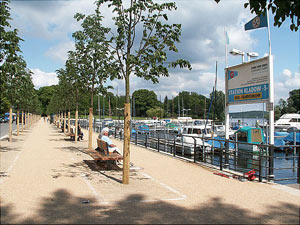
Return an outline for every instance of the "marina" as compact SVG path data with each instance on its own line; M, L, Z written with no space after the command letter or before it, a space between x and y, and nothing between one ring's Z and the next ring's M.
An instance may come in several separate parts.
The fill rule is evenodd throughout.
M259 181L269 181L281 184L290 184L299 183L299 133L295 132L288 133L284 132L275 132L275 145L271 146L267 144L267 129L251 127L245 127L238 130L235 130L230 140L226 141L224 137L212 134L212 121L209 121L209 125L198 125L205 120L190 120L174 123L162 121L150 122L154 120L142 121L134 121L131 125L131 143L140 146L164 153L174 157L179 157L186 160L235 173L243 174L251 170L255 170ZM105 120L93 124L93 130L98 133L106 126L110 127L110 135L115 138L123 140L123 124L116 120L109 124ZM88 120L81 119L79 122L83 128L88 128ZM256 123L257 119L248 119L246 124ZM245 135L249 132L249 139ZM232 122L232 127L236 124Z

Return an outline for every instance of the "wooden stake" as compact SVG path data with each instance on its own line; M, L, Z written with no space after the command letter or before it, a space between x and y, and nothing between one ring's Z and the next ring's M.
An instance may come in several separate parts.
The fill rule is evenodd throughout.
M124 118L125 116L124 125L124 135L123 154L123 176L122 183L125 184L129 184L129 176L130 150L130 119L131 121L130 112L130 103L125 103Z
M19 122L19 118L20 120L19 115L19 110L17 110L17 136L19 136L19 128L20 130Z
M65 134L66 132L66 112L64 112L64 125L63 130Z
M75 143L77 143L77 139L78 127L78 110L76 110L75 115Z
M22 129L22 133L24 130L24 119L23 110L21 114L22 122L22 127L21 125Z
M68 133L70 133L70 111L68 111Z
M12 109L10 106L9 120L9 142L12 142L12 121L13 123L12 118Z
M89 134L88 149L91 150L92 150L92 135L93 129L92 125L93 126L92 122L93 112L93 108L90 108L89 111Z

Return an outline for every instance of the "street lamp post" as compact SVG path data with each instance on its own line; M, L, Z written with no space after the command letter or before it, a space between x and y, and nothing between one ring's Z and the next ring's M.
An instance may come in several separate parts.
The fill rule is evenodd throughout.
M244 57L245 53L245 52L242 51L237 49L232 49L229 53L233 55L241 55L242 57L242 63L246 62L245 61Z
M248 52L247 54L248 58L248 62L252 61L251 60L251 58L253 58L258 57L258 53L254 52Z
M183 112L183 118L184 116L184 111L188 111L192 109L184 109L182 110Z
M242 51L237 49L232 49L229 53L233 55L241 55L242 57L242 63L246 62L245 61L245 52ZM248 62L249 62L251 61L251 57L252 58L258 57L258 53L254 52L248 52L247 54L248 58Z

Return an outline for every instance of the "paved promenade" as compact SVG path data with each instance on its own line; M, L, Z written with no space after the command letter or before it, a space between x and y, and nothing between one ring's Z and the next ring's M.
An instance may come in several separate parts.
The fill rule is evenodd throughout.
M9 143L6 139L0 141L1 147L0 193L1 199L1 224L8 223L53 223L57 224L68 223L75 224L92 223L169 223L242 224L260 224L264 223L275 224L299 224L300 212L300 194L299 190L275 184L269 184L254 182L243 182L214 175L213 172L200 166L137 146L131 144L131 160L130 185L122 185L122 171L115 170L111 171L102 170L87 153L87 132L84 130L84 140L77 143L71 142L68 137L53 125L40 120L30 128L13 138L13 142ZM115 144L122 150L122 141L112 139ZM97 134L94 134L93 145L96 149L96 140Z

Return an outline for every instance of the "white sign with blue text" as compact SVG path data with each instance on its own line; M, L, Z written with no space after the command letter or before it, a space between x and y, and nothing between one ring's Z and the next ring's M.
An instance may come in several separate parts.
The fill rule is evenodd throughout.
M227 68L225 72L226 74L226 102L227 106L231 105L244 104L258 103L269 102L270 73L269 68L269 56L231 67Z

